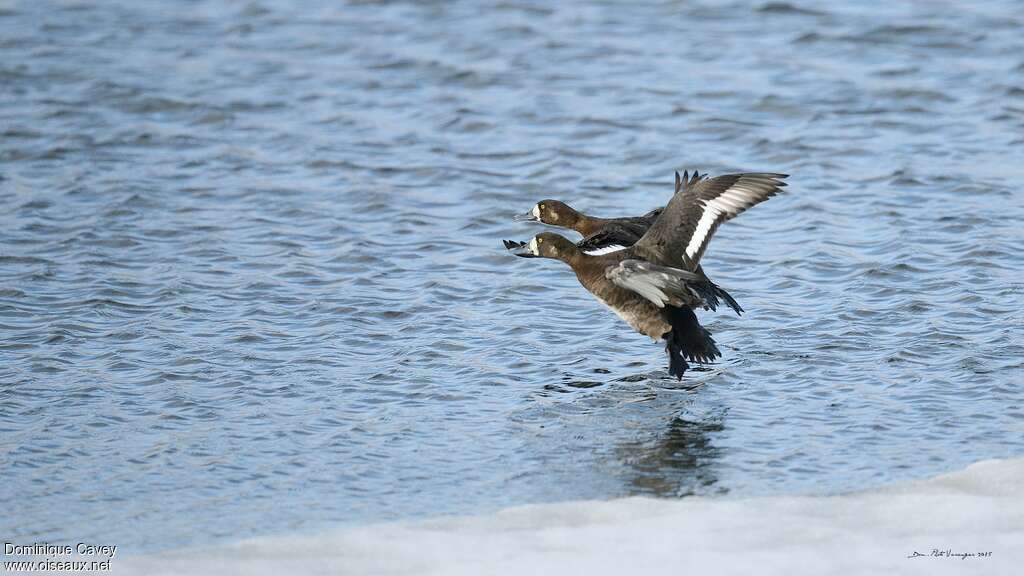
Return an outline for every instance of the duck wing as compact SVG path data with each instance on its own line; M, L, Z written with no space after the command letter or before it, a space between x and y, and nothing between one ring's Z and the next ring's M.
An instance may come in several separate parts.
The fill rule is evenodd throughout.
M786 184L780 181L789 175L773 173L742 173L719 176L711 179L692 178L688 180L677 178L677 187L681 186L684 193L676 193L658 218L634 247L635 252L648 260L690 269L695 268L714 232L720 224L778 193Z
M642 216L638 217L637 219L645 223L647 227L655 221L660 215L663 211L665 207L660 207L652 210Z
M634 222L613 222L608 224L597 233L591 235L577 243L577 247L585 253L594 256L625 249L635 244L647 231L647 225L638 225Z
M706 178L706 174L700 174L696 169L691 176L685 169L682 178L677 170L675 173L675 188L674 193L677 194L681 191L688 190L694 184Z
M638 232L630 227L612 224L605 227L600 231L582 240L576 244L577 248L588 255L595 256L622 250L632 245L642 236L643 232Z
M692 272L660 265L637 259L627 259L605 269L605 277L618 286L634 292L661 308L667 305L678 307L699 307L715 311L720 303L719 296L739 314L742 309L726 292L702 275Z
M640 233L640 237L655 222L665 209L665 207L660 207L651 210L643 215L638 217L628 219L629 221L638 223L644 227ZM675 192L677 195L680 191L687 190L686 185L699 181L702 176L696 171L694 171L692 177L685 170L682 178L678 172L675 173Z

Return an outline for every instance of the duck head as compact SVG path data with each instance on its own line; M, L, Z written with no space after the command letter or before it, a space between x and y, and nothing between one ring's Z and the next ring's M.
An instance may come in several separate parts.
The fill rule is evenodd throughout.
M547 199L539 202L534 206L530 212L515 216L514 219L520 221L536 221L555 226L572 228L579 217L579 213L565 203L557 200Z
M534 257L549 258L561 260L568 260L577 250L576 246L569 240L555 233L547 232L536 235L527 243L504 240L505 246L517 256L530 258Z

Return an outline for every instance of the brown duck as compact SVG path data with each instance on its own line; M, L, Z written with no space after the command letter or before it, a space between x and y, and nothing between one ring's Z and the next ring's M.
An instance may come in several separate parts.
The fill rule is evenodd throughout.
M683 180L680 191L677 176L677 192L642 236L632 245L623 249L599 254L587 254L571 241L555 233L545 232L518 246L517 256L560 259L571 267L584 287L637 331L656 340L665 340L670 374L680 379L689 366L686 360L708 362L722 355L711 335L697 320L693 308L716 309L722 292L699 270L699 262L717 226L778 193L788 175L771 173L743 173L726 175L709 179L697 175Z
M537 221L545 224L573 229L585 237L576 244L577 248L588 255L599 255L620 250L633 245L642 237L665 208L657 208L639 217L600 218L586 215L577 211L567 204L558 200L547 199L537 203L529 213L517 215L514 219L521 221ZM732 296L722 288L708 279L699 263L694 271L712 285L715 293L740 316L743 310ZM686 184L702 180L702 176L695 171L691 177L685 170L683 174L675 173L675 194L693 189ZM524 247L526 243L504 240L507 249L513 250Z
M605 218L590 216L576 210L563 201L552 199L539 201L528 213L515 215L514 219L520 221L536 221L553 226L571 229L583 235L583 241L576 244L584 251L590 254L609 252L630 246L642 237L665 208L656 208L641 216L631 217ZM686 183L701 180L701 175L695 171L691 177L685 170L682 177L676 171L675 176L675 193L686 190Z

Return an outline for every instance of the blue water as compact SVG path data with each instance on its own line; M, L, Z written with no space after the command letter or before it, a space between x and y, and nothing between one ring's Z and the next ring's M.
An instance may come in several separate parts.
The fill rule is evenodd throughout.
M955 469L980 459L1024 454L1024 33L1024 15L1016 2L816 3L565 2L262 2L17 2L0 4L0 503L0 533L6 541L116 544L126 553L426 515L481 512L512 504L631 495L834 493ZM722 361L677 382L667 376L664 352L595 302L560 262L514 259L500 240L526 240L541 228L510 220L542 197L556 197L597 215L638 214L667 202L675 170L790 172L788 191L720 228L702 264L748 311L700 315L724 350Z

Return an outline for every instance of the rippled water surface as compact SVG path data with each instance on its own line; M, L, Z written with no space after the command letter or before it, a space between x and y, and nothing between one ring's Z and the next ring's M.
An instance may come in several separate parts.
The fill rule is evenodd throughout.
M509 504L629 495L831 493L958 468L979 459L1024 454L1024 196L1024 16L1016 2L831 3L827 8L775 2L530 3L500 2L377 3L292 2L0 2L0 502L0 534L15 542L91 540L145 551L410 516L486 511ZM787 191L721 228L702 263L748 310L742 318L719 312L700 315L724 349L721 363L670 380L663 351L592 300L560 262L516 259L503 251L502 238L525 239L540 229L509 217L551 196L601 215L638 214L667 201L675 168L715 172L765 170L791 173Z

